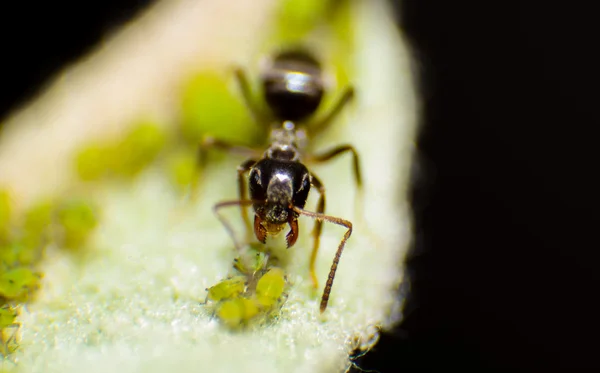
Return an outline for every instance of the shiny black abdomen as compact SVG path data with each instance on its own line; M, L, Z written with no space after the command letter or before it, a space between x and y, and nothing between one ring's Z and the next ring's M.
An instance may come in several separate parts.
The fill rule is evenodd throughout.
M276 83L265 82L265 97L268 104L276 117L281 120L289 120L295 122L303 121L313 114L320 105L322 95L322 91L318 92L309 91L293 92L283 89Z
M265 99L269 107L278 120L301 121L306 119L316 112L321 102L324 89L321 74L321 67L314 57L303 51L286 51L278 54L274 59L272 68L262 76Z

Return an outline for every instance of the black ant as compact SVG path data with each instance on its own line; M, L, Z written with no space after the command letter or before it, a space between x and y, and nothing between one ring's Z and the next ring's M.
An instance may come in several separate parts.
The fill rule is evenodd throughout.
M248 231L252 230L246 207L252 205L255 212L253 230L257 240L265 244L267 235L277 235L289 224L290 230L286 235L287 247L292 247L298 238L298 216L305 215L317 220L313 231L314 243L310 260L310 275L314 288L319 287L315 272L315 263L318 250L323 221L343 226L347 229L339 245L328 276L320 304L320 311L324 312L327 306L337 267L344 247L352 232L352 222L325 214L325 188L317 176L308 170L302 161L317 163L327 161L341 154L349 152L353 155L353 167L357 185L360 191L362 184L358 153L351 145L341 145L319 155L306 154L307 131L317 132L325 128L354 96L354 89L348 86L330 112L311 126L306 122L314 115L321 103L325 88L320 64L310 53L299 49L278 52L261 75L264 98L271 113L265 115L252 103L249 83L243 70L237 69L235 75L245 101L254 119L261 124L270 125L270 144L264 152L229 144L213 138L205 138L200 149L200 161L206 159L204 152L210 147L215 147L249 156L237 169L238 175L239 199L215 204L214 209L217 216L231 235L238 250L242 251L229 224L219 213L219 209L230 206L239 206ZM311 187L316 188L320 195L315 212L303 210ZM245 175L249 173L249 189Z

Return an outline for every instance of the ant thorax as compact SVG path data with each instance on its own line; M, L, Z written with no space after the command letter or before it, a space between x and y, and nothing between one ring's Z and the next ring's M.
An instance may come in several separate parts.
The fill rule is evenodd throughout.
M271 144L264 154L265 158L275 159L285 161L289 161L300 162L301 151L304 149L306 141L306 135L303 129L297 129L294 123L290 121L284 121L281 127L271 129L270 140Z

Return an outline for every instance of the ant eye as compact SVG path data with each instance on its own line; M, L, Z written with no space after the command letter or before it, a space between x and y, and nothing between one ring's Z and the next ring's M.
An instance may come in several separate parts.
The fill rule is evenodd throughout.
M306 190L310 189L310 182L309 177L306 177L303 182L303 186L302 184L303 189L307 189Z
M250 178L250 183L252 184L256 184L260 186L262 184L261 181L261 177L259 172L255 169L251 171Z
M250 173L249 182L249 188L252 199L257 200L262 200L266 199L266 192L263 187L261 172L257 169L253 169Z
M299 186L298 184L296 188L296 192L308 191L310 188L310 176L308 175L304 175Z
M300 208L304 208L311 187L309 174L307 173L302 176L302 180L300 185L298 185L298 189L295 190L293 204Z

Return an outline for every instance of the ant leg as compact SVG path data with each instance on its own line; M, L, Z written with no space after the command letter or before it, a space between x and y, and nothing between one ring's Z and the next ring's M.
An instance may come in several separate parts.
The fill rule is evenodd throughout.
M297 207L293 207L293 209L296 213L314 218L318 221L325 221L343 226L347 229L339 245L334 258L328 277L321 300L320 307L320 312L322 313L326 310L333 283L339 262L344 248L347 241L350 237L352 232L352 222L340 218L327 215L320 213L312 212L301 209Z
M243 69L239 68L235 68L235 77L238 85L241 91L242 95L245 105L249 108L251 116L255 122L260 124L265 123L265 116L263 112L258 108L253 100L251 91L249 81Z
M358 153L354 147L350 145L340 145L324 153L317 155L308 155L306 158L306 162L319 163L324 163L340 155L348 152L352 153L353 170L357 189L355 212L356 216L362 221L363 211L364 210L363 203L364 203L363 190L362 175ZM365 222L361 221L361 225Z
M198 189L197 185L199 176L206 167L207 165L208 150L215 148L233 154L243 155L247 157L260 158L262 151L243 146L235 145L229 143L209 136L204 136L202 141L200 144L197 155L196 172L196 177L194 177L194 183L192 186L192 200L196 199L198 193Z
M245 175L252 167L256 163L256 159L248 159L237 168L238 190L239 200L247 200L247 188ZM248 213L247 209L248 205L240 205L241 213L246 229L246 240L250 242L252 235L252 230Z
M202 169L206 166L207 158L207 154L210 149L214 148L228 152L228 153L242 155L249 157L260 157L262 153L260 150L255 149L243 146L235 145L229 143L225 141L214 138L210 136L204 136L199 148L198 155L198 166Z
M316 134L322 131L328 127L335 118L348 103L353 99L355 94L354 89L351 85L345 89L342 95L332 109L321 119L317 121L312 125L309 125L311 133Z
M252 204L253 202L250 200L235 200L231 201L226 201L218 203L213 206L213 211L226 230L230 236L233 242L236 249L240 254L242 260L246 260L246 252L246 245L242 246L237 240L233 228L225 218L220 214L219 210L226 207L237 206L244 207ZM244 263L246 265L250 263Z
M359 190L362 189L362 175L360 165L359 157L358 153L354 147L350 145L340 145L324 153L317 155L308 155L306 158L306 162L319 163L323 163L328 161L336 157L341 154L348 152L352 152L353 162L353 170L357 187Z
M309 266L310 275L314 290L318 288L318 280L316 274L315 267L317 255L319 249L320 243L320 237L322 230L322 220L316 220L312 234L313 234L313 248L311 254ZM313 174L311 174L311 185L317 188L319 194L319 198L316 210L318 214L323 214L325 210L325 189L321 181Z

